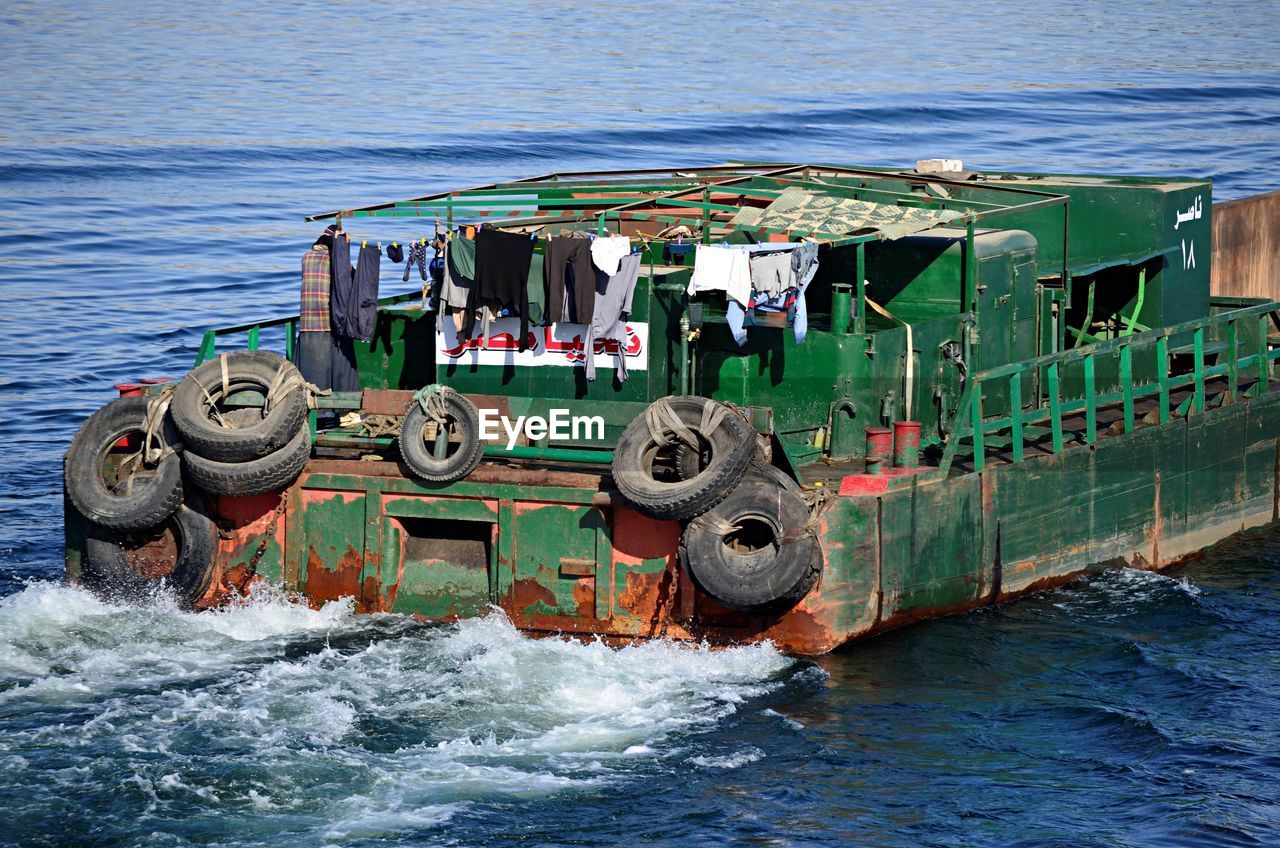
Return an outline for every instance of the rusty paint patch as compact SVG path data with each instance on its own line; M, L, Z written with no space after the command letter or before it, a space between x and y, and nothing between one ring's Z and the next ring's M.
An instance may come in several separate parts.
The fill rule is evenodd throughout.
M557 599L552 591L536 579L528 578L520 578L513 581L512 592L512 606L522 617L538 615L539 607L552 610L557 609Z
M596 595L596 581L594 577L578 579L572 589L572 593L577 617L589 621L595 621Z
M312 605L317 608L325 602L345 597L359 598L361 589L360 576L363 569L363 557L353 546L348 546L344 554L340 557L332 570L326 567L313 547L308 547L306 583L306 594Z

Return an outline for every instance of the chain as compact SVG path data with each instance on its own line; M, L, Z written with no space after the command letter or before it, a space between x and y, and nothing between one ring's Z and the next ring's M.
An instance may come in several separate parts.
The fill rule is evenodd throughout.
M267 549L269 543L274 534L277 523L286 510L288 500L286 492L282 492L278 503L269 522L268 522L257 547L246 565L245 584L256 575L258 566Z

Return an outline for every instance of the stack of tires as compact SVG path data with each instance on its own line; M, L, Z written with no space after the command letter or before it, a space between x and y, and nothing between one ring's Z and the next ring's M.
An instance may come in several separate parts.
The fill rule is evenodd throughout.
M183 443L183 466L191 482L207 493L228 496L250 496L284 489L298 477L310 457L311 445L305 384L295 366L273 353L257 350L235 352L205 363L190 372L176 387L171 406L171 416ZM235 406L227 402L242 393L266 398L265 406Z
M66 492L73 506L88 522L82 572L83 585L101 596L117 600L143 600L154 597L162 585L186 608L205 595L213 577L219 534L203 494L242 496L265 493L289 486L302 470L311 451L305 388L294 366L279 356L262 350L226 354L193 370L169 394L118 397L91 415L79 429L67 454L64 469ZM253 392L270 400L265 407L240 405L233 395Z
M615 485L637 510L653 518L685 521L680 557L701 590L725 606L745 613L781 612L802 600L817 582L823 564L820 544L809 522L810 514L797 482L759 456L754 432L745 418L732 408L701 397L672 397L658 400L626 428L616 447L612 467Z

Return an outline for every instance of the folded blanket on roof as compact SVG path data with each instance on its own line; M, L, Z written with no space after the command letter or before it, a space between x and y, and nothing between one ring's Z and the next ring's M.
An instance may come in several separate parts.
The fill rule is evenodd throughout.
M822 233L841 235L863 230L880 231L889 239L895 239L936 226L961 217L963 212L875 203L820 194L793 186L787 188L768 206L762 209L754 207L743 208L732 220L733 224L745 227L765 227L802 233Z

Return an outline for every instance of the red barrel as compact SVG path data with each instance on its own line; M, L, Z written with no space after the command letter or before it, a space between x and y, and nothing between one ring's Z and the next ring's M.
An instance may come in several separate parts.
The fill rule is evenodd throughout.
M910 421L898 421L893 423L893 463L895 467L908 468L915 468L919 466L920 422Z
M876 427L868 427L866 431L866 474L880 474L887 473L891 467L890 463L893 452L893 432L890 428Z

